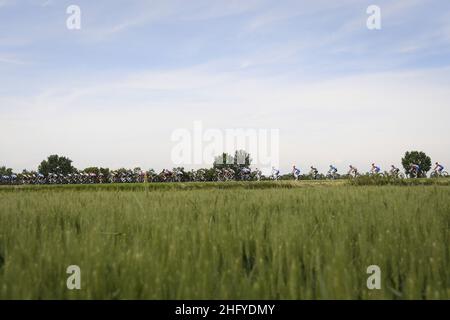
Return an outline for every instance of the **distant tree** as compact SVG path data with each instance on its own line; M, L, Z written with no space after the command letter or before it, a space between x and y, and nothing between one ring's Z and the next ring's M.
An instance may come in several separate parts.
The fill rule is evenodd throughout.
M108 168L102 168L102 166L99 170L99 171L104 177L108 177L110 173L110 169Z
M402 164L404 168L406 173L409 174L410 172L410 164L414 163L419 165L421 170L420 175L425 174L431 169L431 158L421 151L407 151L402 159Z
M251 164L252 160L250 154L244 150L238 150L235 152L234 159L234 165L238 168L249 167Z
M96 167L88 167L83 170L84 173L89 173L87 174L93 173L97 175L99 175L100 171L100 168Z
M250 154L244 150L236 150L233 156L227 153L223 153L220 155L216 156L213 164L213 168L220 169L226 167L230 167L235 170L244 167L250 167L252 160Z
M116 173L120 175L122 174L126 174L129 173L130 170L125 168L120 168L114 171L116 172Z
M207 182L208 181L215 181L216 176L215 173L215 168L208 168L210 169L205 169L204 172L204 176Z
M13 170L10 168L5 167L7 166L1 166L0 169L0 175L8 175L8 176L13 174Z
M220 155L216 156L214 160L213 167L215 169L222 169L228 167L230 167L234 165L234 159L231 155L224 152Z
M30 171L26 169L23 169L22 173L20 174L23 175L35 175L36 173L36 171L32 170Z
M75 167L72 166L72 160L66 157L61 157L57 155L50 155L47 159L42 161L38 168L39 172L45 175L48 175L49 173L68 174L74 173L76 171Z

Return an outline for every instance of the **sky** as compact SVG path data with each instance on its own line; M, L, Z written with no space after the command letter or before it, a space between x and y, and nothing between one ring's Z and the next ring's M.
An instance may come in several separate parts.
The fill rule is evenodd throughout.
M179 129L193 130L196 120L206 129L224 130L228 129L279 130L279 165L283 172L289 170L294 164L306 171L312 164L324 172L331 163L343 171L351 164L366 172L373 161L385 169L392 164L400 166L401 156L408 150L423 150L434 160L450 167L450 2L446 0L317 0L313 1L289 0L166 0L94 1L70 0L0 0L0 163L16 170L35 169L50 153L68 156L76 167L100 166L113 168L134 167L161 169L174 167L172 152L176 144L171 137ZM68 5L78 5L81 10L81 30L71 30L66 27ZM381 30L369 30L366 25L368 5L377 5L381 10ZM200 165L186 163L185 168L194 168Z

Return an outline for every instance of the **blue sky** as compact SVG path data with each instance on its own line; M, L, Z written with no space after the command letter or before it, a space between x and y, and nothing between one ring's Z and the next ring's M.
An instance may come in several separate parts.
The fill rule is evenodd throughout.
M280 166L286 171L295 162L303 169L313 164L323 169L331 162L344 170L351 162L364 170L374 161L386 167L392 163L398 164L402 154L409 149L425 150L435 160L450 165L449 119L450 111L450 2L445 0L329 1L216 1L212 0L172 1L98 1L0 0L0 162L17 170L32 169L48 154L58 153L70 156L78 167L94 165L162 168L171 166L171 132L179 128L192 128L193 121L201 120L206 128L280 128ZM366 8L373 3L381 8L382 30L368 30ZM68 30L66 8L73 3L81 8L81 30Z

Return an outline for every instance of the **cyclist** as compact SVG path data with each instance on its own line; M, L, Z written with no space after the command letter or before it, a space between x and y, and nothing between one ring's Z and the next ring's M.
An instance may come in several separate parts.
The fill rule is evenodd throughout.
M410 166L410 171L411 175L413 173L415 177L419 177L420 170L420 166L417 164L411 163Z
M167 181L171 179L173 175L172 171L171 171L167 169L163 169L163 171L161 173L162 177L164 181Z
M394 165L391 165L391 167L390 171L391 175L395 176L399 176L398 175L400 171L401 170Z
M262 173L257 167L255 170L255 176L257 181L260 181L261 179Z
M329 175L333 177L335 177L335 174L336 176L338 170L334 165L330 165L329 167L328 174Z
M317 177L318 173L318 169L313 166L310 167L311 169L310 173L313 178L315 179Z
M373 163L372 162L370 173L373 174L379 174L381 170L382 169L378 166L377 166Z
M241 169L241 178L242 180L246 180L250 178L251 170L250 168L246 167L245 167Z
M441 175L443 170L444 170L444 166L443 166L437 162L435 164L435 168L433 170L440 175Z
M235 171L231 168L225 168L224 170L224 174L227 180L232 180L235 175Z
M274 180L278 180L280 172L280 170L275 168L276 167L272 167L272 171L271 176L272 176Z
M358 175L358 171L357 168L351 165L349 165L349 169L350 168L348 172L348 175L352 175L356 177Z
M251 173L251 169L247 167L243 167L245 168L242 168L241 172L244 174L250 174Z
M300 175L300 170L297 168L296 167L294 164L293 167L292 173L294 177L295 180L299 180L298 179Z

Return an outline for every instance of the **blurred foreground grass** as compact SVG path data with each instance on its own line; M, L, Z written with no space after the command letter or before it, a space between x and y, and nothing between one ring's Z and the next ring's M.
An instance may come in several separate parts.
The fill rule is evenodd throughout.
M260 185L254 188L236 183L205 186L190 184L164 187L160 190L153 187L131 186L121 188L116 185L84 188L59 187L0 189L0 299L450 299L450 233L450 186L350 186L343 183L313 183L284 182L275 187ZM82 290L69 291L66 286L66 268L70 265L80 265ZM380 266L382 274L382 290L368 290L366 267L374 264Z

